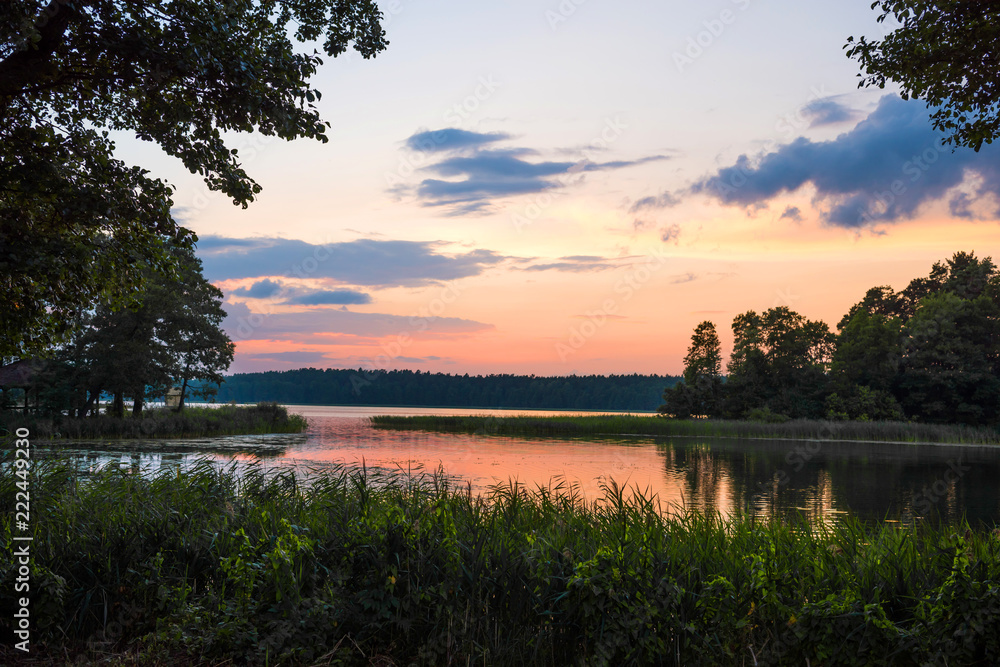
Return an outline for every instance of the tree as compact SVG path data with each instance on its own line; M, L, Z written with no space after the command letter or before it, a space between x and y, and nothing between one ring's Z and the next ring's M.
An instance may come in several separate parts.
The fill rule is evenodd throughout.
M664 403L659 409L660 413L672 415L677 418L686 418L692 416L714 416L718 413L722 391L721 364L721 346L715 326L711 321L703 321L695 328L685 359L685 367L683 381L664 391Z
M859 308L841 328L831 367L831 372L840 389L858 385L890 392L899 372L901 331L903 322L899 317L888 317L880 312L872 313Z
M995 423L1000 414L1000 376L997 365L997 353L1000 344L1000 304L983 294L973 299L963 299L948 290L925 298L916 314L905 324L900 389L901 401L908 414L923 421L947 423L986 424Z
M694 386L698 383L699 378L717 378L721 376L721 344L714 324L710 321L703 321L695 328L688 351L684 359L685 363L684 378L687 384Z
M933 111L930 116L936 129L947 133L946 143L979 151L983 143L991 143L1000 133L1000 87L997 73L1000 68L1000 8L994 2L959 0L878 0L871 5L881 12L877 20L881 23L890 17L901 25L880 41L849 37L845 46L847 55L858 60L863 70L859 87L876 86L882 88L891 80L901 85L903 99L916 98L924 100Z
M726 388L727 412L733 416L741 416L751 409L767 407L775 412L793 416L812 417L822 415L828 370L834 347L834 338L826 324L820 321L810 321L785 306L770 309L759 315L752 310L738 316L733 320L734 348L728 369L729 376Z
M217 386L224 381L222 374L233 362L235 346L220 328L226 314L221 305L223 292L203 278L201 262L189 248L177 247L180 261L180 280L166 286L170 291L162 298L167 307L163 309L159 337L163 342L170 360L167 372L175 384L180 384L180 399L178 410L183 410L185 399L193 381L197 382L193 393L202 399L214 395Z
M225 314L221 306L223 293L202 277L200 260L185 245L167 248L178 268L177 281L166 281L149 268L139 306L115 310L106 305L99 306L73 346L76 351L76 364L86 369L84 384L91 395L108 392L114 395L113 412L122 417L124 397L132 398L134 414L140 414L149 396L163 396L171 386L180 385L182 402L192 381L199 381L198 395L209 396L214 386L223 380L221 373L229 367L234 355L234 343L218 328Z
M132 398L134 415L141 414L147 395L164 394L171 380L167 371L169 360L166 349L157 340L158 301L153 295L156 286L147 282L140 305L114 310L107 304L100 305L96 310L88 328L84 330L80 344L83 365L90 370L85 383L98 394L105 392L113 395L112 413L119 417L124 415L124 398Z
M926 277L915 278L898 294L887 287L873 288L842 320L831 372L838 392L828 406L830 413L880 415L894 412L886 394L891 391L911 419L942 422L989 423L997 421L1000 397L1000 271L989 257L978 259L974 253L957 252L949 259L934 264Z
M288 139L304 137L326 141L326 127L313 104L321 95L308 84L322 60L318 53L297 52L294 44L321 41L325 55L338 56L351 46L367 59L386 47L377 4L372 0L231 0L217 4L198 0L151 0L139 3L120 0L26 0L0 4L0 287L5 297L0 304L0 356L22 356L48 348L53 340L68 335L68 325L87 305L103 300L118 308L132 301L144 278L141 266L169 276L177 268L164 243L191 245L196 237L170 217L172 187L113 157L108 129L133 132L138 138L155 143L244 208L261 189L240 166L238 153L225 144L223 132L256 132Z

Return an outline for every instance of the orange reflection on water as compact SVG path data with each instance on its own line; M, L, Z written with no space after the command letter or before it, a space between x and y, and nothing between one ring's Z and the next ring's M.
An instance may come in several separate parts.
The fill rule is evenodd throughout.
M612 482L647 496L656 495L663 509L685 505L686 481L668 473L668 448L658 447L650 441L576 440L549 438L520 438L416 431L390 431L371 428L366 415L387 413L392 409L302 408L310 423L307 443L287 450L282 457L290 462L328 463L418 473L431 473L441 469L448 477L472 486L473 492L487 492L492 485L515 482L532 490L538 487L576 489L586 501L591 502L604 497L603 486ZM720 497L715 509L730 503ZM441 414L455 414L463 411L441 410ZM467 414L487 414L481 410L469 410ZM419 409L419 414L427 414L427 409Z

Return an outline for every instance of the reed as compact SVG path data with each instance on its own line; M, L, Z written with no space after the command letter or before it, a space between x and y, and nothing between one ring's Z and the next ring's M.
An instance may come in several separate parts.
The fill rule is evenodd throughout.
M406 475L338 467L301 473L201 464L192 470L145 477L110 468L84 478L58 462L36 462L31 481L33 657L38 660L160 665L467 664L508 665L853 665L992 664L1000 657L1000 536L990 527L959 525L873 526L849 518L834 527L685 512L670 514L643 490L607 485L601 499L587 503L576 488L558 480L533 490L511 481L479 496L437 474ZM0 469L0 501L13 508L17 480L8 461ZM15 567L8 548L0 558L0 586L13 591ZM13 599L0 595L0 627L11 630ZM0 517L4 542L11 545L12 513ZM0 662L14 662L13 648L0 647Z
M851 440L855 441L975 444L1000 444L1000 432L996 428L902 422L795 420L782 423L730 420L701 419L679 420L655 416L635 415L565 416L550 417L439 416L375 416L370 419L375 428L453 432L508 436L552 436L573 437L610 435L617 436L632 435L654 437L683 436Z
M137 439L202 437L280 433L300 433L307 427L306 419L298 415L290 415L285 407L274 403L259 403L251 406L224 405L216 407L201 407L189 406L179 413L167 408L146 409L139 418L128 414L123 419L107 415L84 418L73 418L65 416L41 417L14 412L0 412L0 431L12 432L21 427L27 428L36 439Z

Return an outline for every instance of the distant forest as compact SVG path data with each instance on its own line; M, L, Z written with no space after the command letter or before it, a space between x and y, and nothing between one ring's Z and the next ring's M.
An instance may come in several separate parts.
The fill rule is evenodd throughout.
M406 370L376 371L307 368L298 370L240 374L229 376L219 389L217 400L224 402L250 403L261 401L275 401L286 404L496 408L573 409L584 410L654 411L661 405L664 388L676 384L680 377L652 375L570 376L544 377L511 375L454 375Z

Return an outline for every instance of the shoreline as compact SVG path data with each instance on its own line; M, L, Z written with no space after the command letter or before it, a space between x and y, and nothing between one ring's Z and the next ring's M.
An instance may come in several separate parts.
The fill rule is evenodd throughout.
M378 415L371 418L373 427L394 430L420 430L436 432L458 432L505 436L576 437L669 438L673 437L816 442L838 442L859 444L930 445L950 445L980 447L995 447L1000 445L1000 432L992 428L900 422L875 422L806 420L772 423L732 420L680 420L630 415L616 416L547 417L539 418L528 416L497 417L481 416L400 416Z
M261 403L256 405L242 406L223 404L213 407L187 406L181 413L162 407L145 410L139 417L128 414L121 418L104 414L93 417L71 417L63 415L46 417L9 412L0 413L0 427L12 433L19 428L29 429L34 440L53 443L90 440L99 442L141 440L154 441L303 433L309 425L303 416L289 413L286 407L273 403Z
M849 439L773 437L744 436L734 435L696 435L682 434L670 435L619 433L600 433L595 435L606 437L631 437L657 439L676 438L701 438L708 437L722 439L766 441L810 442L831 443L902 445L935 446L968 447L991 449L997 448L1000 444L948 442L888 440L869 440Z

